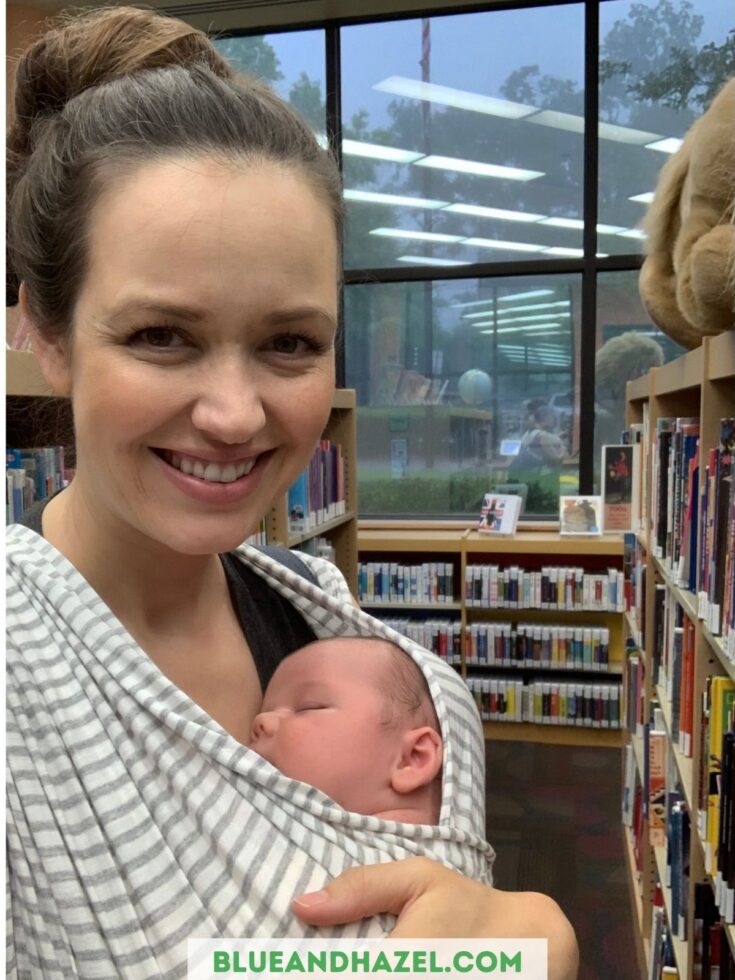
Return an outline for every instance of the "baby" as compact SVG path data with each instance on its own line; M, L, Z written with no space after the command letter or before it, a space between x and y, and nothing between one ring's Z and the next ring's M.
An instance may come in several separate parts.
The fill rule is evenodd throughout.
M288 776L315 786L348 811L417 824L434 824L438 821L441 793L442 741L434 708L423 674L411 658L386 640L344 637L317 641L297 650L281 662L267 687L260 712L253 721L250 747Z

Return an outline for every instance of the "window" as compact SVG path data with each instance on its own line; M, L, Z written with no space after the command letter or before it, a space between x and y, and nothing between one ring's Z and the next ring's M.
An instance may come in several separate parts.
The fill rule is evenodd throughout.
M580 254L577 227L581 222L583 186L584 16L582 4L395 21L344 28L341 35L344 178L349 217L345 268L447 266L534 257Z
M651 324L639 297L637 271L602 273L598 275L597 290L596 371L594 461L595 487L599 488L601 445L618 443L625 425L625 398L627 382L645 374L652 368L672 360L686 351Z
M718 0L697 0L696 5L689 2L622 0L611 0L600 5L600 54L599 201L598 250L612 255L640 251L644 238L639 226L656 185L659 170L681 144L681 139L697 117L706 109L722 83L735 71L735 31L732 5Z
M267 83L305 118L316 133L322 135L326 133L325 81L325 39L323 30L310 30L274 34L219 38L214 39L214 44L220 54L228 60L236 70L249 74Z
M575 493L578 486L578 390L581 276L482 279L436 280L432 282L350 285L345 289L346 357L348 382L357 388L359 412L358 443L360 511L365 515L396 515L477 517L484 492L509 483L526 484L526 514L555 514L559 492ZM541 428L553 434L560 451L547 458L530 458L520 452L524 433Z
M735 37L730 5L712 0L581 0L575 2L347 24L331 21L323 29L220 38L214 43L236 65L268 81L301 112L320 136L326 133L326 91L341 108L342 159L346 205L343 377L358 390L359 498L361 515L476 518L484 491L513 482L528 486L526 516L557 517L559 493L592 492L599 484L600 446L619 439L624 423L625 383L658 360L675 358L682 350L652 326L637 294L643 235L640 225L661 168L722 83L735 73ZM598 12L599 119L587 130L585 116L585 49L586 17ZM519 460L522 435L544 425L560 440L561 462ZM596 246L585 256L583 206L596 175L585 171L585 150L595 146L598 156ZM326 78L325 53L328 49L341 52L339 77Z

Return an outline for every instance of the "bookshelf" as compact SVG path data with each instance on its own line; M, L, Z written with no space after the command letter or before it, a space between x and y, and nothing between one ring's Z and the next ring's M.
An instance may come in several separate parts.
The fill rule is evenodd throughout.
M265 518L267 544L297 547L318 536L327 537L335 549L336 563L344 575L353 594L357 595L357 485L356 462L356 398L354 389L338 389L334 392L331 413L322 437L341 445L344 453L346 506L345 513L298 535L289 534L287 499L285 495L277 502ZM7 440L9 445L35 445L37 433L42 432L48 444L61 444L71 448L73 441L70 406L67 399L54 397L43 378L35 358L30 351L6 350Z
M471 529L395 528L360 527L358 534L358 554L361 562L390 562L409 566L434 562L452 565L453 593L451 602L360 601L365 610L382 618L408 616L414 613L449 618L460 623L461 636L474 624L507 622L567 626L604 626L610 630L609 663L606 671L562 671L531 665L488 668L467 658L463 642L460 660L454 664L465 679L499 674L538 681L553 678L563 683L566 678L601 683L618 683L622 671L624 630L622 612L530 608L490 608L469 603L464 595L467 568L476 564L516 565L536 570L545 565L578 565L593 571L605 570L610 566L622 568L623 544L621 535L577 538L550 531L519 530L511 537L489 537ZM620 748L623 740L622 730L570 725L511 721L485 721L485 737L492 739Z
M637 536L646 570L643 610L646 627L642 638L634 617L623 617L629 648L642 660L645 676L642 691L644 721L651 719L653 706L660 708L665 736L668 773L667 792L674 787L683 800L690 819L690 835L684 858L689 867L688 877L680 877L686 892L686 910L680 935L672 938L678 976L685 980L699 974L695 935L695 888L717 890L707 870L707 843L702 837L696 814L702 801L702 786L712 787L704 768L706 744L701 744L702 709L709 678L721 676L735 681L735 664L728 656L728 644L705 623L706 609L698 598L702 587L701 567L697 561L697 580L694 593L680 584L671 555L657 553L656 536L650 517L654 489L652 475L658 419L694 417L699 419L699 474L703 473L710 451L719 445L720 419L735 416L735 333L731 332L704 339L701 347L627 384L627 422L645 424L643 452L649 461L643 468L647 485L642 487L644 523ZM667 847L650 846L649 817L644 814L639 822L640 834L637 842L629 827L624 827L629 854L627 865L635 921L638 927L638 956L648 969L655 888L657 880L661 883L667 922L674 916L672 889L666 886ZM690 755L685 754L674 736L676 707L671 697L683 704L684 681L673 696L670 676L667 688L652 672L663 657L663 680L675 659L676 635L655 627L662 618L657 610L657 598L673 621L684 622L693 635L690 677L693 723ZM641 736L626 731L642 795L646 794L645 756ZM735 959L735 926L726 924L722 927L723 954L728 950ZM696 546L699 555L705 532L698 520ZM702 503L701 481L693 501L699 509ZM637 848L643 852L637 865L634 856Z

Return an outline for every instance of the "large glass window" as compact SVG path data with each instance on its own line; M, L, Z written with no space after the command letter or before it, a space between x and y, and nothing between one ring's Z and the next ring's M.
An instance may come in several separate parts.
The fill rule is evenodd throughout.
M249 74L267 83L305 118L315 132L322 136L326 133L325 78L325 39L323 30L309 30L252 36L217 38L214 43L220 54L228 60L236 70Z
M345 292L345 331L347 383L357 389L359 410L358 441L360 511L365 515L477 516L484 491L512 484L526 497L526 515L556 516L559 492L575 493L578 486L578 417L580 301L580 276L539 276L496 279L440 280L424 283L348 285ZM524 434L540 429L548 433L549 453L523 452Z
M597 280L597 306L594 464L595 487L599 488L599 481L602 445L619 443L625 425L626 383L645 374L653 367L659 366L685 353L684 349L652 325L642 305L638 290L638 271L599 273Z
M583 195L584 5L570 5L417 19L349 27L342 30L342 86L344 177L349 216L345 268L394 267L417 265L444 266L578 254Z
M656 0L610 0L600 5L600 24L599 229L598 250L608 254L639 252L644 238L639 226L653 193L661 167L678 148L690 125L708 106L721 84L735 72L735 11L732 4L721 0Z

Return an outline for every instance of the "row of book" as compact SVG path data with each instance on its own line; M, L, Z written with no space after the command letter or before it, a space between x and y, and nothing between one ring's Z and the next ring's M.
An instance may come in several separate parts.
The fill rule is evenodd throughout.
M6 449L6 520L8 524L21 520L26 511L37 502L47 499L57 491L63 488L71 477L71 472L65 468L64 449L62 446Z
M506 623L470 624L463 634L460 620L433 618L418 620L402 617L380 617L384 623L438 655L454 665L461 664L463 647L466 663L470 666L490 666L503 668L596 671L605 671L609 666L609 630L604 627L567 627Z
M422 620L411 619L406 617L387 617L381 616L381 621L403 635L451 663L458 666L461 662L462 638L462 629L460 620L433 618Z
M321 524L340 516L346 512L345 487L345 461L342 447L326 439L322 439L316 449L307 467L300 475L288 491L289 532L293 534L307 533Z
M410 603L448 603L454 601L454 568L451 562L433 562L416 565L404 565L393 562L379 562L362 562L358 564L358 597L361 602L393 604Z
M625 609L632 634L639 649L645 649L646 621L646 591L647 569L646 552L636 533L625 533L623 538L624 552L623 562L625 603Z
M609 629L602 626L592 627L502 623L469 624L465 634L465 656L468 664L486 664L490 666L542 668L568 670L586 670L605 671L609 665Z
M700 616L713 634L731 637L735 628L735 467L735 418L722 418L720 422L718 445L709 449L704 457L700 451L700 419L664 417L657 420L651 451L651 538L653 554L662 561L676 583L697 596ZM735 657L735 639L728 639L731 656Z
M545 566L538 571L525 570L515 565L507 567L483 564L467 565L465 577L465 599L468 606L499 608L534 608L559 610L624 611L625 605L623 571L611 567L605 573L587 572L582 567L567 567Z
M468 676L467 683L483 719L500 721L615 729L620 728L620 684L599 684L547 681L526 683L515 678Z

